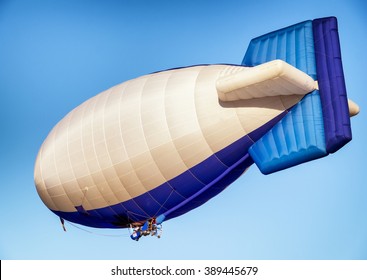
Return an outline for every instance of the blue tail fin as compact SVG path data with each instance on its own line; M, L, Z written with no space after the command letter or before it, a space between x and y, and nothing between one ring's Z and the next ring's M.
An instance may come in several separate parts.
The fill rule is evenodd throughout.
M308 161L322 157L339 149L351 139L351 133L345 86L340 56L340 50L336 19L332 17L311 21L307 21L260 36L251 41L242 63L247 66L253 66L276 59L281 59L301 70L309 75L319 82L320 90L307 95L286 114L284 118L250 148L249 153L261 171L265 174L274 172Z

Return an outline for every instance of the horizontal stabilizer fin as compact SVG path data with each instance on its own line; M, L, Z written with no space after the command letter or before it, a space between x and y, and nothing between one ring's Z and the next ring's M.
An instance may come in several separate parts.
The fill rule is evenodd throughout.
M222 101L231 101L265 97L285 95L304 95L316 89L316 82L308 75L300 70L281 60L275 60L253 67L244 68L244 70L227 76L222 77L217 80L216 86L219 98Z

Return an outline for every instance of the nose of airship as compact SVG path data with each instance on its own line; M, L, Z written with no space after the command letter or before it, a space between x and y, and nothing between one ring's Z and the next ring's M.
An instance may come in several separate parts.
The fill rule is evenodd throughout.
M359 107L356 103L349 99L348 100L349 113L350 117L352 117L356 115L360 112L360 108Z

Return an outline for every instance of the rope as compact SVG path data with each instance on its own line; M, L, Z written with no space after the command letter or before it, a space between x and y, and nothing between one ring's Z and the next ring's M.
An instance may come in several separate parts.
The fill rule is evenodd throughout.
M66 221L68 224L78 229L88 233L91 234L99 236L112 237L128 237L131 235L127 234L121 234L117 235L111 234L105 234L94 232L78 226L70 222Z

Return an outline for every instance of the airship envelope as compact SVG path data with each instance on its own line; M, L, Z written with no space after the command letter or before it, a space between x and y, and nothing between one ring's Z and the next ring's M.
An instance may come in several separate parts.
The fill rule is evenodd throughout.
M334 153L352 139L350 121L350 116L358 113L359 107L347 98L342 65L336 17L328 17L304 22L254 38L250 43L241 65L201 65L171 69L150 74L117 85L86 101L66 115L52 130L42 145L36 160L34 177L37 190L45 205L63 220L98 228L121 228L151 224L159 225L164 221L181 215L201 205L222 191L244 173L254 162L265 175Z

